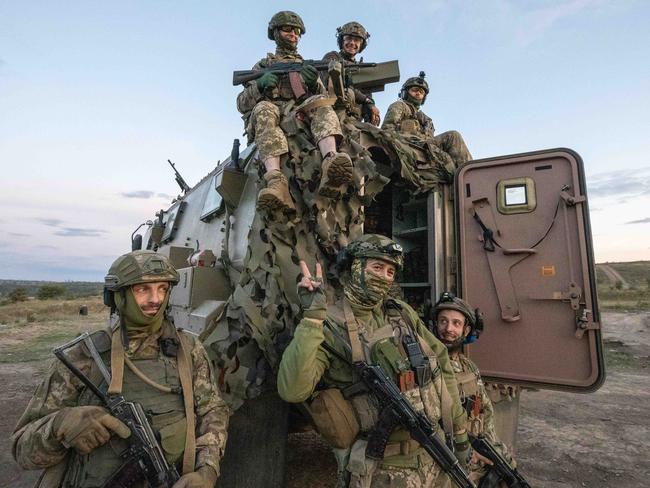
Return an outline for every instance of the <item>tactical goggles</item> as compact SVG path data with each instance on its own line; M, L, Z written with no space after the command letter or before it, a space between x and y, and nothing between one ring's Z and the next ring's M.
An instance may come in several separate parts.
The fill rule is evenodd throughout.
M439 305L445 303L454 303L456 299L456 297L454 293L450 292L443 292L440 296L435 306L437 307Z
M392 243L382 247L377 248L382 253L391 255L395 255L402 254L403 250L402 246L396 243Z
M287 25L279 26L279 30L286 33L293 32L297 35L300 36L302 32L302 31L299 27Z

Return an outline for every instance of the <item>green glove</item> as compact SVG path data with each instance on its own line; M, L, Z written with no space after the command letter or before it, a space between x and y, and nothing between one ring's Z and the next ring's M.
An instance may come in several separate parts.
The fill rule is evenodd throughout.
M122 422L108 413L104 408L97 406L65 407L54 416L53 429L56 438L66 447L73 447L82 454L88 454L94 449L104 444L115 434L122 438L128 438L131 434L130 429Z
M301 307L304 310L303 317L315 320L325 320L327 313L326 295L320 286L312 291L310 291L306 288L302 287L298 287L298 291Z
M202 466L195 472L184 475L174 484L172 488L212 488L215 486L217 479L217 474L213 468L209 466Z
M272 89L278 86L279 82L278 76L272 72L265 72L261 77L256 80L257 87L261 94L267 90Z
M304 65L301 69L300 74L304 82L306 87L313 93L317 92L318 86L317 82L318 78L318 72L313 66L309 65Z

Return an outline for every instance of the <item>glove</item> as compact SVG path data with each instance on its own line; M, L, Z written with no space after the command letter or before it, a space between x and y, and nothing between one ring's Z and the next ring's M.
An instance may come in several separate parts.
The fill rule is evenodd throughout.
M323 321L327 315L327 308L326 297L322 285L322 269L319 263L316 264L315 277L312 276L304 260L300 260L299 264L301 269L302 278L297 286L297 291L304 318Z
M318 78L318 72L313 66L309 65L305 65L300 69L300 74L304 82L306 87L314 94L317 90L318 86L317 82Z
M211 466L202 466L195 472L184 475L174 484L172 488L213 488L215 485L218 477L216 472Z
M122 422L108 413L104 408L97 406L80 406L78 407L68 407L63 409L56 414L53 424L53 430L56 438L67 448L73 447L82 454L88 454L94 449L106 443L114 433L124 439L131 435L130 429Z
M278 86L279 82L278 76L272 72L265 72L261 77L256 80L257 87L260 93L264 93L267 89L268 90L272 89Z
M456 443L454 453L459 462L460 466L467 472L469 468L470 459L472 458L473 450L469 441L460 443Z

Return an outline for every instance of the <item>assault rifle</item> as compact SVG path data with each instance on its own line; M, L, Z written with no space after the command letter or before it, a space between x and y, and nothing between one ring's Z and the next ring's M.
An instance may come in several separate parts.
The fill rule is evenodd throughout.
M169 158L168 162L172 168L175 174L175 179L181 189L184 193L188 192L191 188L190 187L186 182L178 171L175 167L174 162L173 164Z
M64 351L80 342L84 342L105 380L110 384L110 376L89 334L86 332L71 341L53 350L55 356L97 396L112 415L125 424L131 431L131 435L127 440L128 446L120 455L125 462L113 473L103 486L105 488L120 488L132 486L146 481L147 486L154 488L171 488L180 477L175 467L169 465L143 410L140 404L128 401L121 395L107 395L103 392L67 358Z
M481 480L479 484L479 488L487 488L498 487L503 480L509 488L530 488L530 486L523 476L514 468L513 469L503 457L484 436L477 436L470 435L470 439L473 449L480 454L491 461L493 465L489 467L489 471Z
M250 70L233 71L233 86L247 83L261 77L264 73L271 72L277 74L285 74L298 73L304 66L308 65L313 67L318 71L327 71L329 66L330 61L310 60L302 60L304 61L275 63L266 68ZM355 63L344 66L347 69L357 70L361 68L368 68L375 67L377 63Z
M385 450L389 437L396 427L401 426L406 429L414 440L418 442L421 446L446 473L459 488L475 488L474 484L461 466L453 453L447 446L436 434L438 429L425 414L414 409L408 400L404 397L394 381L389 378L380 366L370 365L363 361L353 363L325 342L321 345L328 351L343 361L351 365L360 379L366 391L372 394L378 402L381 411L377 425L369 436L365 455L370 459L379 460L383 459Z

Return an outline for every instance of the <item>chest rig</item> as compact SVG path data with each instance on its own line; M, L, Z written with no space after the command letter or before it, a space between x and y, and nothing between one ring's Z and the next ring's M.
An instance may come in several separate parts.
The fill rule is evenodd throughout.
M461 356L451 361L453 366L459 392L461 403L467 414L468 419L467 430L474 435L479 435L483 430L483 418L484 406L482 397L479 386L479 382L482 382L478 371L471 362Z
M408 103L401 101L407 108L408 116L401 120L398 125L399 132L416 135L422 137L428 137L433 136L434 130L434 126L432 120L425 113L420 110L417 110Z
M422 338L418 336L410 319L399 302L392 300L385 301L385 324L373 329L370 324L360 324L354 316L348 302L344 299L344 314L353 363L362 360L372 364L380 365L384 371L398 385L404 396L416 410L424 412L434 424L443 423L447 433L453 430L451 419L451 399L444 383L436 355ZM382 465L402 467L417 467L418 455L424 452L405 430L397 429L391 434ZM350 387L343 389L343 395L351 401L359 422L361 433L370 432L376 425L379 413L373 398L366 394L355 394L356 384L352 384Z
M279 81L278 86L271 91L270 99L274 102L281 102L295 99L289 76L291 74L278 74ZM267 68L273 66L273 64L291 62L299 62L304 59L299 55L285 56L279 56L275 54L269 53L266 58L259 64L263 68ZM294 75L300 77L299 73L291 73Z
M183 471L187 472L193 471L195 451L193 398L191 414L187 415L187 401L192 395L190 364L184 364L190 361L187 340L174 330L159 339L159 346L155 351L132 360L124 356L119 330L111 334L107 330L93 333L92 338L104 362L111 371L112 381L109 386L102 376L97 365L93 362L89 376L103 391L114 394L116 388L130 401L139 403L143 408L168 462L177 465L183 460ZM120 453L128 446L128 441L114 435L109 442L95 449L88 455L82 456L75 452L69 463L62 487L88 488L103 486L106 481L122 464ZM100 405L99 401L91 391L85 389L79 396L78 405ZM187 381L187 372L190 380L189 388L183 388ZM183 456L191 448L191 461L190 454ZM189 471L189 462L193 463ZM116 345L119 349L115 355Z

